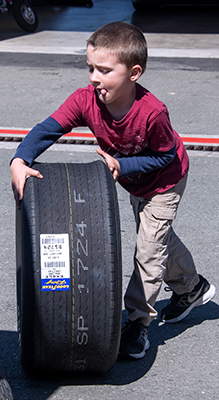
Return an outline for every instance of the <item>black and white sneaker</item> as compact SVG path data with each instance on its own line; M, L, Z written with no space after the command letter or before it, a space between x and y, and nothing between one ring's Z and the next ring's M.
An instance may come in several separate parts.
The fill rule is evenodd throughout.
M178 322L182 320L190 313L192 309L198 306L204 305L214 297L216 290L214 286L209 284L209 282L203 277L199 274L200 281L190 293L186 293L181 295L177 295L174 291L166 307L163 308L161 312L161 318L163 322L169 323L173 323Z
M10 386L5 377L5 376L1 370L0 371L0 400L14 400L13 394Z
M150 345L148 338L148 328L142 324L140 319L133 321L127 321L126 324L122 330L120 348L119 353L124 357L129 358L140 359L144 357L147 349L149 349Z

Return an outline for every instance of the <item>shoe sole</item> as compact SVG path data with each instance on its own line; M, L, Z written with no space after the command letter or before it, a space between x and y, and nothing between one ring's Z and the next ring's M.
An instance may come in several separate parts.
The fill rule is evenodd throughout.
M193 303L192 303L190 307L188 308L179 316L170 320L168 320L162 319L163 322L168 323L175 323L180 321L187 317L190 312L191 312L193 308L203 305L207 303L214 297L216 292L216 287L215 289L214 285L210 285L210 287L207 292Z
M150 345L150 343L148 339L147 340L145 344L144 350L140 353L134 354L129 354L128 353L129 357L136 359L140 359L144 357L145 356L145 352L149 349Z

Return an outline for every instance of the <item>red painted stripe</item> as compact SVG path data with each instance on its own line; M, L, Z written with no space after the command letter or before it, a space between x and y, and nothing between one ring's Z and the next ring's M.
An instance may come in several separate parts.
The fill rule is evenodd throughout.
M7 134L22 135L26 135L30 132L28 130L12 129L0 129L0 134Z
M204 138L196 137L185 137L181 136L181 140L182 139L184 143L188 143L205 144L219 144L219 138L203 137Z
M86 132L88 133L70 132L62 136L67 137L78 137L91 138L95 138L95 137L92 133Z
M197 145L207 145L211 146L212 145L216 146L219 145L219 137L213 138L215 137L204 137L186 136L188 137L181 136L181 140L182 139L184 144ZM62 136L63 137L71 138L73 140L82 139L87 140L91 139L95 139L95 136L90 132L70 132ZM29 133L29 130L13 129L1 128L0 131L0 135L13 135L14 137L25 136Z
M11 129L0 129L0 134L8 134L17 136L18 135L27 135L29 132L29 130ZM88 132L87 133L83 132L69 132L69 133L62 135L65 137L72 137L78 138L76 137L91 138L95 138L95 137L92 133Z

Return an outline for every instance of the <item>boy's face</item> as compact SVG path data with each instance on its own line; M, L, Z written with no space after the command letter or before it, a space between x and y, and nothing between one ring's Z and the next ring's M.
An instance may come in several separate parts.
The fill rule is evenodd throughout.
M131 74L131 70L128 69L126 65L119 62L117 56L110 53L106 50L102 48L98 49L94 49L90 44L87 49L87 63L89 70L89 76L91 84L96 88L96 91L100 101L107 105L112 105L112 104L120 106L126 101L127 103L127 98L133 91L133 83L130 78Z

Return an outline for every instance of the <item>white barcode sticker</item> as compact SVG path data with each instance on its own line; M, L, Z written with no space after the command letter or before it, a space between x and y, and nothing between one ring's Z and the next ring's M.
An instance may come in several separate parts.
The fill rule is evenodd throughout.
M41 291L51 291L70 290L70 266L69 243L69 234L40 234L40 244L41 266Z

